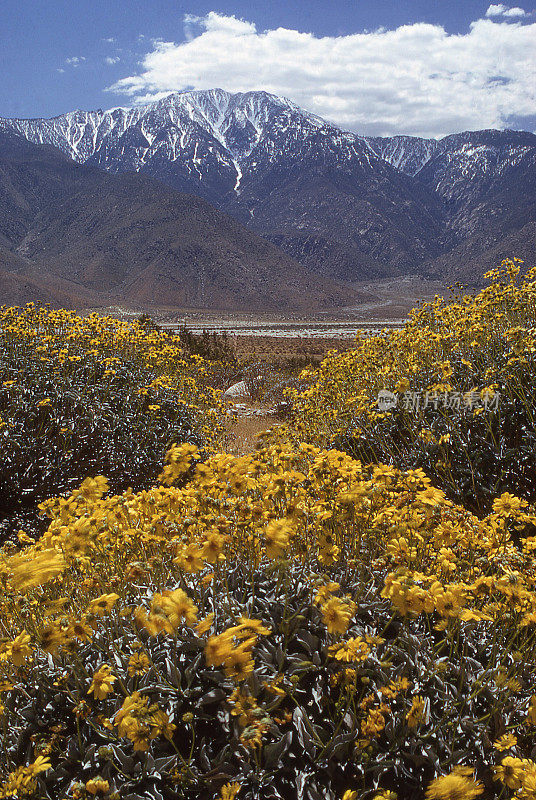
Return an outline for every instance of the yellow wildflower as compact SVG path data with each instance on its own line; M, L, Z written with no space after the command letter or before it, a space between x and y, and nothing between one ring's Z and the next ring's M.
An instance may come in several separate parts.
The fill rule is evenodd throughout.
M107 479L103 476L98 476L94 478L89 477L84 480L78 490L78 494L88 501L94 501L100 499L105 493L109 491L109 487Z
M421 696L417 695L412 698L412 705L406 716L407 723L409 728L414 728L425 721L425 702Z
M326 625L329 633L344 633L347 629L350 623L351 618L355 612L355 605L351 601L346 602L338 598L331 597L321 608L324 622Z
M507 750L516 746L517 742L517 737L512 734L505 734L493 743L493 745L498 751L502 751Z
M501 764L494 768L495 778L513 790L516 790L521 788L525 771L525 764L523 760L515 757L507 756L501 760Z
M109 790L109 782L99 777L86 781L85 788L89 794L94 796L98 794L106 794Z
M93 693L96 699L105 699L107 695L113 692L113 683L117 680L115 676L111 674L111 669L109 665L103 664L94 674L91 684L88 690L87 694Z
M102 616L111 610L119 598L119 595L115 593L109 593L101 596L91 601L88 608L89 613Z
M289 538L293 530L292 526L287 519L272 520L266 528L265 532L266 546L266 553L269 558L274 559L281 557L285 549L289 543Z
M460 773L455 770L448 775L437 778L431 782L426 792L426 796L427 800L471 800L483 793L484 787L469 776Z
M14 665L18 667L22 664L27 657L31 655L33 651L28 645L30 641L30 637L24 629L8 646L8 653Z
M330 647L330 652L333 653L336 660L350 662L359 662L367 659L371 652L370 646L360 637L353 637L346 641Z
M373 709L369 711L366 719L361 722L361 731L364 737L369 738L373 738L385 728L385 717L380 709Z
M62 554L52 549L48 549L34 554L30 559L23 555L10 558L9 565L13 572L11 582L14 590L17 591L34 587L42 584L56 577L62 573L66 565Z
M221 794L217 800L234 800L239 792L241 787L239 783L235 782L225 784L221 789Z
M526 505L526 501L516 497L505 491L500 497L496 498L493 502L493 511L497 514L504 516L508 516L514 514Z
M214 614L210 613L207 617L199 621L195 628L196 633L201 636L208 631L211 627L213 623L214 619Z
M536 695L533 695L530 700L528 714L527 712L526 723L529 724L536 725Z
M128 671L129 676L141 676L147 673L151 666L149 657L144 653L133 653L129 658L127 671Z

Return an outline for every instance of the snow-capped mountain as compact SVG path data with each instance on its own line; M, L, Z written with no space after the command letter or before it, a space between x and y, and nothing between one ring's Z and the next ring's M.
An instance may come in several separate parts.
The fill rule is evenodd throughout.
M231 94L220 89L174 93L154 103L132 109L120 108L87 112L78 110L50 119L0 119L0 128L11 130L38 144L52 144L80 163L93 163L111 172L140 171L151 173L166 171L168 182L180 183L187 182L205 189L212 184L238 192L243 174L280 157L285 150L301 150L316 132L322 131L327 143L334 144L342 159L370 158L370 153L360 137L342 132L303 110L290 101L264 92Z
M439 140L405 136L367 138L341 129L299 108L292 101L261 91L234 94L218 89L173 93L159 101L131 109L119 108L89 112L75 111L50 119L0 119L0 129L21 135L32 143L53 145L75 161L96 166L111 173L136 172L155 178L175 189L200 196L280 246L309 269L344 279L387 276L415 270L459 244L462 239L490 226L481 206L486 197L496 197L491 239L510 234L513 222L501 222L500 213L517 197L516 226L532 221L532 205L520 195L511 176L535 172L536 135L513 131L478 131L452 135Z
M365 266L370 276L395 274L425 253L435 231L429 210L422 208L422 187L412 187L407 178L376 154L365 138L346 132L303 110L290 101L261 91L235 94L217 90L174 93L154 103L137 108L90 112L77 111L48 120L0 120L0 127L16 133L37 144L53 144L76 161L97 166L111 172L137 171L162 181L173 188L201 196L277 243L307 266L341 277L359 277Z
M134 167L139 170L163 143L172 146L167 155L174 161L192 133L202 132L211 137L236 159L242 159L249 154L267 127L274 128L276 121L285 128L299 117L315 129L325 124L321 119L305 112L290 101L264 92L231 94L220 89L195 91L173 93L156 102L134 108L115 108L105 111L100 110L87 112L78 110L49 119L0 119L0 126L9 127L35 143L52 144L67 153L73 160L83 163L103 150L113 151L113 147L128 130L134 129L140 136L140 140L124 142L132 148L130 155ZM165 137L159 136L162 130L172 130L180 135L167 143Z
M453 179L473 180L501 172L518 162L536 143L534 134L518 131L479 131L454 134L439 140L408 136L366 137L342 130L318 117L305 111L289 100L261 91L232 94L221 89L175 92L158 101L138 107L91 111L76 110L50 119L0 119L0 129L15 131L33 143L53 145L79 163L92 163L112 172L135 171L157 172L165 161L170 165L168 180L188 179L201 184L213 182L212 173L219 173L223 183L238 193L243 177L289 156L298 161L321 139L324 161L334 156L339 163L358 161L363 167L374 169L380 159L410 177L420 175L427 166L426 183L431 170L438 178L433 189L451 200Z
M366 138L377 155L404 173L418 179L449 202L458 202L466 196L481 193L488 184L505 174L527 156L532 157L536 147L536 136L528 132L509 130L481 130L449 135L440 140L405 136Z
M536 146L536 135L527 132L511 131L483 130L450 135L439 141L432 155L417 174L419 178L448 202L460 203L471 196L480 195L487 190L491 182L501 178L526 157L534 154Z
M366 141L377 155L405 174L413 177L429 162L441 144L436 140L401 135L392 137L367 137Z

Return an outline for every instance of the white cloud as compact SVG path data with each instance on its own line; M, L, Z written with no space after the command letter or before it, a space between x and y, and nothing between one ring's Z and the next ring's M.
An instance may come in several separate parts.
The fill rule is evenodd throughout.
M504 12L504 16L509 17L524 17L526 14L525 10L519 7L511 7Z
M526 14L525 10L519 7L509 7L501 3L497 4L491 4L488 8L485 15L487 18L500 16L516 18L517 17L524 17Z
M119 56L113 57L107 56L104 60L107 65L113 65L119 62L120 61L120 57Z
M433 137L468 129L502 127L506 117L526 117L536 112L536 49L534 45L536 24L480 19L472 23L467 34L450 35L441 26L423 23L336 37L321 37L284 27L259 32L252 22L212 12L204 17L186 17L187 39L181 43L154 41L142 61L139 73L119 80L108 90L130 96L134 103L147 102L177 90L221 87L233 92L261 89L290 98L301 106L348 129L367 134L408 133Z
M114 37L106 37L108 38L103 38L102 41L106 43L113 44L116 42L116 38Z
M85 61L86 61L86 58L82 56L78 57L74 56L66 59L65 64L75 68L79 66Z

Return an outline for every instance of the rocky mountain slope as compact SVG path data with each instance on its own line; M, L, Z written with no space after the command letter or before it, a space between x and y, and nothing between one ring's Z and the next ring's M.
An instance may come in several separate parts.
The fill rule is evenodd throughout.
M395 275L409 270L429 253L439 252L435 243L441 228L441 208L429 191L377 156L365 138L342 131L288 101L260 91L233 95L218 89L212 91L175 93L155 103L134 109L71 113L49 120L0 120L0 127L19 133L35 143L54 145L78 162L100 166L110 172L135 171L156 178L175 189L194 193L230 214L279 245L309 269L347 280Z
M536 263L536 239L534 235L536 216L536 136L529 132L486 130L450 135L439 141L394 137L376 143L376 150L434 194L443 203L445 224L440 239L441 254L420 267L427 274L434 277L445 276L472 282L503 258L515 256L524 259L530 264Z
M460 272L459 257L476 259L479 249L499 253L516 241L528 259L536 258L536 243L530 233L536 218L533 198L536 152L536 135L513 131L477 131L450 135L438 141L406 136L364 137L343 130L303 110L290 101L262 92L232 94L216 89L175 93L143 107L90 112L76 111L52 119L0 120L0 130L15 132L38 145L53 145L77 163L97 166L111 173L136 172L202 198L277 245L312 273L346 281L390 277L413 272L449 277Z
M20 302L23 297L79 305L106 305L113 301L125 301L132 304L239 310L254 309L278 310L337 306L359 298L358 292L320 276L313 276L281 250L198 197L181 193L139 174L110 175L95 167L78 164L51 146L35 145L12 133L0 132L0 290L3 303Z

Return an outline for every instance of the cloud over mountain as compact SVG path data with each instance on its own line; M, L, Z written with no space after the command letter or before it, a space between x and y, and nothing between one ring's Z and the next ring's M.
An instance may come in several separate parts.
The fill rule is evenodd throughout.
M140 72L117 81L109 90L127 95L137 103L152 101L174 90L205 89L222 84L231 92L261 89L290 98L307 110L320 115L345 128L371 135L409 134L434 137L465 129L504 128L511 117L527 118L536 110L536 23L525 22L523 9L498 4L489 6L485 19L474 20L466 34L448 34L442 26L422 23L334 37L281 28L259 31L252 22L212 12L203 17L188 15L184 18L185 41L178 43L156 40L142 61Z

